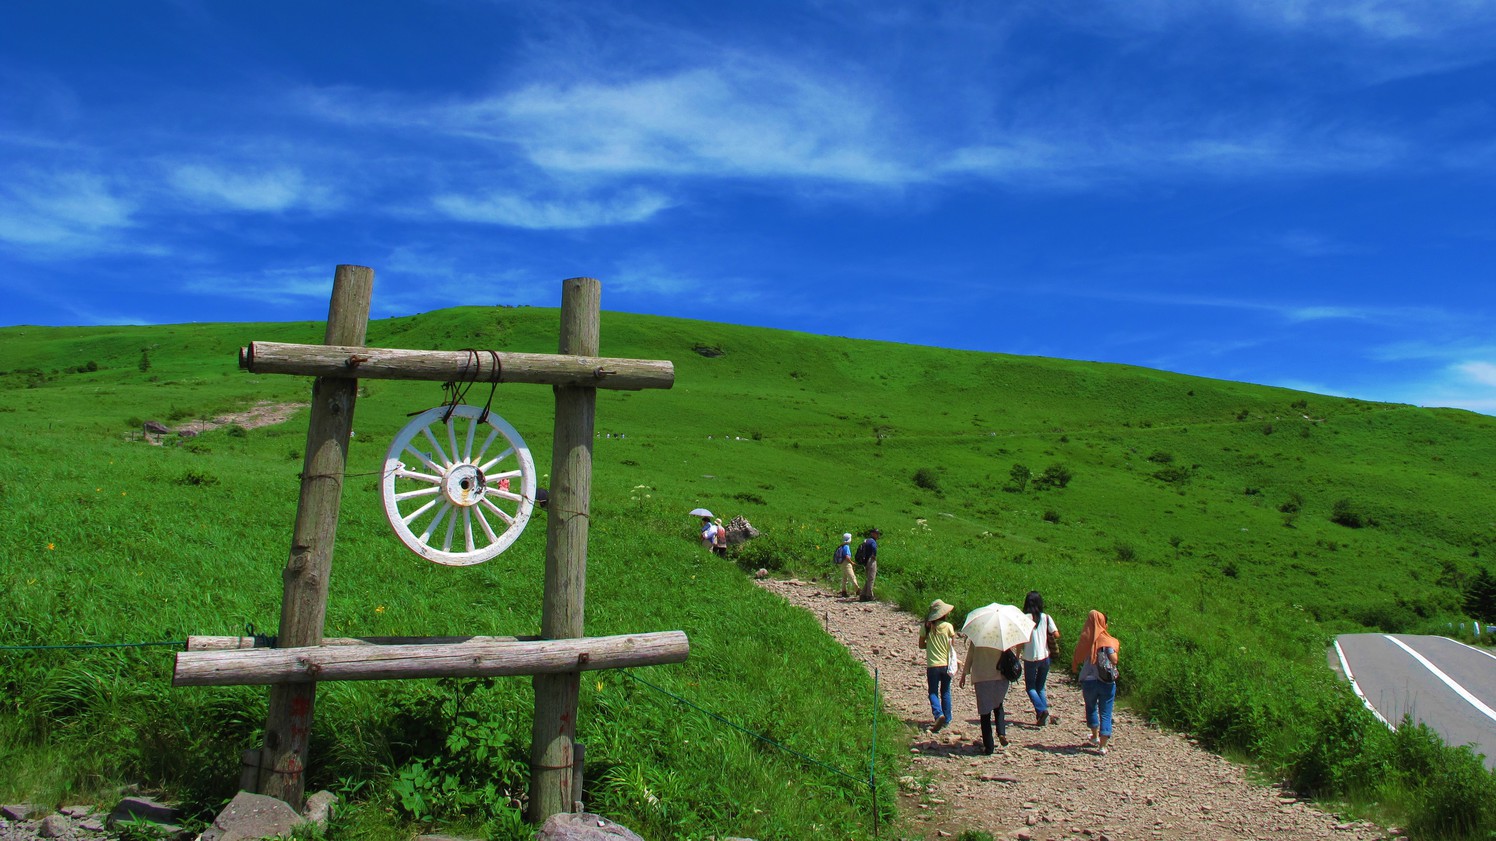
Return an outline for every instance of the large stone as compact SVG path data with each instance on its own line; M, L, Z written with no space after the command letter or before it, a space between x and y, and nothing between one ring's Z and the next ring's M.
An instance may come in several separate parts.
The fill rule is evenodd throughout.
M644 841L640 836L624 827L595 814L587 813L560 813L550 817L535 834L534 841L608 841L608 839L626 839L630 841Z
M0 806L0 816L8 820L17 821L25 820L40 810L34 804L9 804Z
M143 431L150 434L164 435L170 433L170 428L156 420L146 421L143 425Z
M307 798L303 813L305 821L315 824L325 830L330 820L332 807L338 800L338 795L322 789Z
M200 836L201 841L259 841L282 835L289 835L295 826L303 820L290 805L276 798L240 791L215 819L212 826Z
M175 823L180 816L177 809L144 796L129 796L122 799L108 817L107 822L109 826L138 819L160 824Z
M62 814L52 814L43 818L37 829L37 834L43 838L64 838L72 832L73 828L72 820Z

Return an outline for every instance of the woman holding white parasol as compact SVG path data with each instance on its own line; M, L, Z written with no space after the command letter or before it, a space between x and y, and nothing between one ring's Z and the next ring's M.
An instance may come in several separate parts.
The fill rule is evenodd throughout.
M968 676L972 678L980 718L984 754L990 755L994 752L993 723L995 718L998 743L1007 746L1004 702L1012 681L1022 674L1022 666L1017 652L1029 639L1034 629L1034 622L1015 606L994 603L978 609L969 614L961 632L970 640L966 661L961 670L959 685L964 687Z

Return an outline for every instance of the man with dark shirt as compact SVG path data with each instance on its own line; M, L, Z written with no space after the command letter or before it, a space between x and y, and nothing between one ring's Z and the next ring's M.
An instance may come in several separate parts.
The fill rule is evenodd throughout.
M881 537L881 530L874 528L868 532L867 537L858 549L857 557L864 564L865 572L865 577L859 600L863 602L869 602L874 600L874 581L877 570L877 553L878 547L876 538Z

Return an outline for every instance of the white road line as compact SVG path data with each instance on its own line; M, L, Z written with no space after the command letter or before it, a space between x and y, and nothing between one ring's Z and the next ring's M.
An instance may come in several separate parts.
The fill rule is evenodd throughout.
M1448 686L1478 710L1492 720L1496 722L1496 712L1443 672L1418 652L1406 644L1390 635L1383 636L1406 651L1437 678Z
M1496 660L1496 655L1484 649L1475 647L1470 645L1448 637L1441 637L1441 638L1463 647L1469 650L1480 654L1491 659Z
M1371 703L1362 691L1354 677L1338 640L1336 638L1334 645L1341 666L1355 693L1361 700L1364 706L1380 721L1390 729L1396 729Z

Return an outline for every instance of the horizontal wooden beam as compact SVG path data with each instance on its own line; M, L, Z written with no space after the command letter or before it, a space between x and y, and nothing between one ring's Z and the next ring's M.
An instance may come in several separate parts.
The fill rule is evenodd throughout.
M172 682L174 686L283 684L341 680L362 680L550 674L684 662L690 647L684 631L670 631L641 634L532 641L471 642L429 645L345 645L178 652Z
M489 351L437 351L261 342L254 342L240 349L239 367L251 372L341 378L419 380L442 382L508 382L630 390L673 387L674 380L673 363L667 360L647 360Z
M349 638L330 637L322 639L321 646L373 645L447 645L472 642L507 642L540 640L539 636L428 636L422 637L400 636L384 636L379 637ZM271 639L265 637L192 635L187 638L185 651L209 651L238 650L254 648L272 648Z

